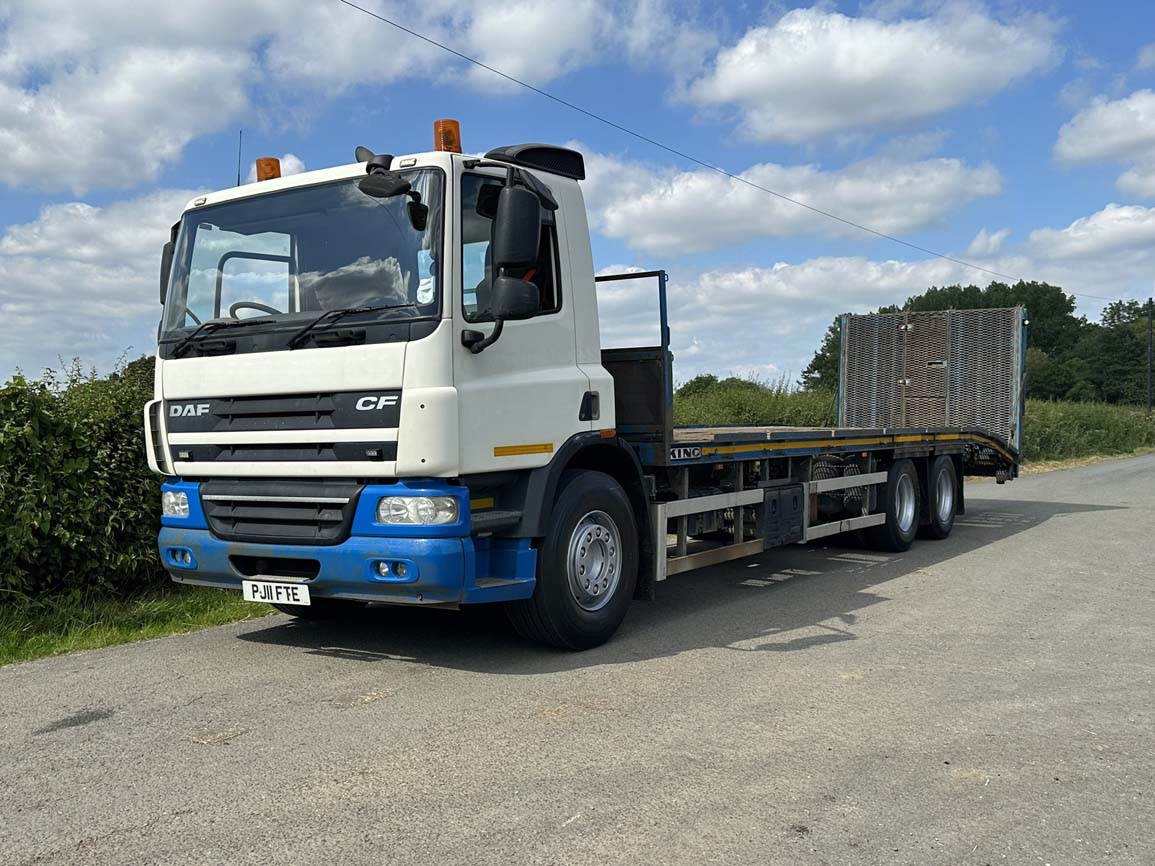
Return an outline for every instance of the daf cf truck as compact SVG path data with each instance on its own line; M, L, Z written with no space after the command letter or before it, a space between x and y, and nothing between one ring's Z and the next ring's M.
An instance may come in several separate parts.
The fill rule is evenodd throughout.
M280 178L274 161L261 160L258 182L200 196L188 204L163 251L155 398L144 411L148 465L162 476L159 558L176 582L232 589L298 617L335 618L366 604L433 606L503 604L517 630L532 640L574 650L594 647L613 636L634 598L649 598L668 576L770 549L847 532L891 551L904 551L920 535L943 539L963 509L964 475L1016 476L1021 395L1021 310L978 325L1002 344L1007 363L990 370L994 350L967 352L971 339L946 319L924 328L905 316L845 318L840 416L856 412L854 426L675 428L664 271L596 278L582 193L584 158L573 150L538 143L499 147L481 156L462 155L454 123L437 122L434 151L397 156L357 148L356 163ZM647 281L658 293L658 336L651 345L602 350L596 287L622 278ZM998 430L979 424L995 402ZM922 359L917 336L933 337Z

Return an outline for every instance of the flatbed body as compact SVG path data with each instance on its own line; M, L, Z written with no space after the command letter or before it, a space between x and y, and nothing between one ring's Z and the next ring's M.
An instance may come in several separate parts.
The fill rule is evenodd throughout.
M655 471L727 462L844 455L884 451L896 457L930 456L934 454L958 454L961 469L970 475L989 475L1007 479L1016 477L1020 456L1018 445L986 428L973 425L817 426L739 425L678 426L674 424L674 378L666 304L666 274L660 271L597 277L598 284L626 280L653 280L657 287L660 323L659 342L655 345L602 349L601 363L614 379L616 432L633 448L643 469Z
M890 450L901 456L912 456L932 449L944 453L958 451L997 457L1010 469L1018 465L1018 456L1014 449L998 437L977 428L876 428L761 426L722 426L700 427L672 427L670 438L671 448L664 465L675 466L736 460L746 460ZM643 465L655 465L659 462L651 446L640 443L636 446Z

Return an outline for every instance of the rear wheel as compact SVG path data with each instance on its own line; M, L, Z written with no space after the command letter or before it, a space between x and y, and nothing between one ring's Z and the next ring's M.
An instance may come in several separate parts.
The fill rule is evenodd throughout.
M884 550L899 552L907 550L913 542L918 530L920 496L918 479L912 460L902 459L892 464L888 471L888 479L884 491L885 523L870 529L870 537L875 545Z
M353 614L365 608L366 603L352 600L314 597L309 605L272 604L272 606L281 612L302 620L328 620L339 619Z
M538 572L534 595L528 600L510 603L506 609L517 632L534 641L573 650L588 649L606 642L616 630L627 612L636 584L638 560L638 535L633 510L623 489L614 479L597 471L579 470L563 474L546 535L538 554Z
M940 456L931 463L928 478L927 503L929 514L929 521L923 528L923 532L927 537L935 539L944 539L951 533L957 509L958 491L958 483L953 460L946 456Z

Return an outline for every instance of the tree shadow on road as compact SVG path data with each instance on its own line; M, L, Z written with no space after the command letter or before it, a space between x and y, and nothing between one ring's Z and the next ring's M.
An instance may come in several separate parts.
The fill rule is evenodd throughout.
M338 622L257 620L256 627L237 635L240 640L283 646L305 654L348 659L354 665L389 660L480 672L529 675L675 655L691 649L714 647L738 651L793 652L819 651L827 645L855 640L856 612L890 599L878 591L890 581L920 572L1024 532L1056 516L1117 509L1113 506L1049 502L976 499L968 502L968 514L959 516L952 537L943 541L920 540L905 554L887 554L845 546L816 544L775 549L753 557L674 577L659 586L655 602L635 602L617 635L607 645L577 654L530 644L513 633L498 605L485 605L458 611L380 606Z

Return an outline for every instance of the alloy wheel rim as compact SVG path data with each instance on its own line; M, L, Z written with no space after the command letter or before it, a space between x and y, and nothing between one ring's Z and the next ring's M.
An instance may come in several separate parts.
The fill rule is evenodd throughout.
M899 529L904 533L910 532L914 525L915 513L915 491L913 481L909 474L905 474L900 477L897 487L896 517Z
M604 607L612 598L620 580L621 572L621 543L619 530L612 518L603 511L591 511L579 520L571 536L566 556L567 576L571 592L580 607L588 611L595 611Z
M936 486L936 506L938 519L941 524L945 524L950 520L953 510L954 486L949 473L945 471L938 475Z

